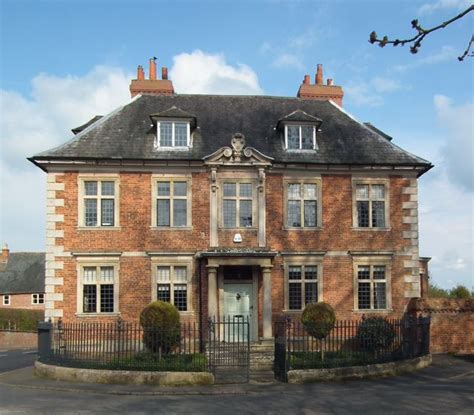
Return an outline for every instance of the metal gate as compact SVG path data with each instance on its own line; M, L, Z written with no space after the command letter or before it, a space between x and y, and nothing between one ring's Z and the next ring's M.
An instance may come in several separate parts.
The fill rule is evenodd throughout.
M245 383L249 381L250 351L250 328L249 319L242 316L236 315L231 317L225 317L220 320L212 319L208 319L208 331L207 354L209 367L209 371L214 375L216 383Z

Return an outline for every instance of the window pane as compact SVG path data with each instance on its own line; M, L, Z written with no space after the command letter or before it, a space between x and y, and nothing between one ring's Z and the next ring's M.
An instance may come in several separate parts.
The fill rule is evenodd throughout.
M85 226L97 226L97 200L95 199L85 199Z
M312 201L306 200L304 202L304 226L307 227L316 227L317 223L316 216L317 209L317 205L316 201Z
M173 185L173 190L174 196L186 196L187 194L187 182L174 182Z
M85 190L85 194L86 196L90 196L97 195L97 181L86 181L85 183L84 181Z
M240 203L240 227L251 227L252 225L252 201L250 200L241 200Z
M317 283L313 282L309 283L305 283L305 305L312 303L316 303L318 301L317 288Z
M306 266L305 269L305 279L308 280L316 280L317 278L317 267L315 266Z
M83 312L86 313L95 313L97 309L96 307L97 303L97 298L96 285L84 285L83 288Z
M86 284L95 284L97 280L96 277L96 267L84 267L83 272L83 282Z
M101 202L101 225L104 226L113 226L114 224L114 199L102 199Z
M384 185L372 185L371 188L371 198L374 199L383 199L384 197Z
M288 215L287 226L292 227L300 227L301 225L301 213L300 209L301 203L300 201L295 201L292 200L288 201Z
M113 312L114 310L114 288L113 284L109 284L105 285L101 285L100 288L101 297L100 298L100 312Z
M301 285L301 284L302 283L289 283L289 309L292 310L300 310L302 307Z
M224 197L235 197L236 195L236 183L224 183L223 186L223 193Z
M164 282L169 282L170 280L170 267L157 266L157 280L159 283Z
M314 148L313 141L313 126L303 126L301 127L302 137L302 149L312 149Z
M102 182L101 183L101 192L102 196L113 196L114 194L114 187L115 183L112 181L104 181Z
M358 278L359 280L370 279L370 267L368 266L358 266Z
M299 199L301 198L301 194L300 189L301 188L300 184L289 184L288 187L288 199Z
M44 294L39 294L38 300L39 304L43 304L44 302Z
M370 283L365 283L359 282L358 287L358 305L359 309L370 309Z
M157 226L170 226L170 200L162 199L158 199L157 202Z
M307 199L316 199L316 184L304 184L304 198Z
M301 266L290 266L288 269L288 278L292 280L300 280L302 276Z
M252 197L252 184L250 183L241 183L239 187L239 193L240 197Z
M224 227L236 227L236 201L234 200L223 200L223 223Z
M174 208L173 215L173 226L186 226L187 224L187 200L183 199L177 199L173 200L173 210Z
M187 140L187 123L177 122L175 124L175 146L177 146L184 147L188 145Z
M385 279L385 266L374 266L373 269L373 278L376 279Z
M157 195L160 196L170 196L170 182L158 182L157 185Z
M186 283L187 281L187 268L183 266L177 266L175 267L174 268L174 281L177 282L182 282Z
M113 283L114 281L114 268L110 266L111 267L101 267L101 282L104 283Z
M368 199L369 197L369 186L367 185L357 185L356 188L356 198L359 199Z
M157 295L157 300L159 301L170 302L170 285L168 284L158 284Z
M160 146L168 146L168 147L172 146L172 123L170 122L161 122L160 125Z
M299 141L299 126L289 125L287 127L287 133L288 149L298 149L300 148Z
M374 308L379 309L385 309L386 307L386 284L384 283L375 283L374 286Z
M180 311L187 311L187 285L185 284L178 284L174 285L174 304L176 308Z
M372 201L372 226L375 227L385 227L385 202L383 201Z
M358 227L369 227L369 202L367 201L358 201L357 204Z

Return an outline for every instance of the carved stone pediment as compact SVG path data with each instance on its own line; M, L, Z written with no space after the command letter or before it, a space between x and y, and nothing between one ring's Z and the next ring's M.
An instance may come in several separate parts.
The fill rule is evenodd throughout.
M211 154L203 158L206 165L240 165L263 166L268 166L272 164L273 159L263 154L254 148L245 146L246 143L244 135L240 133L233 134L231 141L231 146L223 147Z

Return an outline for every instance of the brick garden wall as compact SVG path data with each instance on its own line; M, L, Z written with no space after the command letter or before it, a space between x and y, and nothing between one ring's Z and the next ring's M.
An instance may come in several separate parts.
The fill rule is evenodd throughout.
M474 353L474 299L458 300L460 299L426 299L422 299L412 300L409 307L412 312L418 315L431 316L430 339L430 349L432 353L449 353L470 354Z

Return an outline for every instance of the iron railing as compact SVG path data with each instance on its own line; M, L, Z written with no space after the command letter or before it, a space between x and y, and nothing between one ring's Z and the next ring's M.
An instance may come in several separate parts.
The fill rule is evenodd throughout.
M114 323L45 323L41 323L39 327L39 358L41 362L71 367L103 369L113 369L157 371L206 371L208 367L207 358L200 346L201 331L195 323L183 322L177 331L162 331L154 327L143 327L138 323L119 320Z
M375 328L370 325L368 320L353 321L349 320L337 321L324 339L317 339L311 336L300 321L293 321L287 318L277 321L275 325L275 357L274 366L276 378L285 381L288 370L295 369L326 368L354 366L393 361L421 356L429 353L429 332L430 322L429 318L407 318L400 319L384 319L385 323Z

